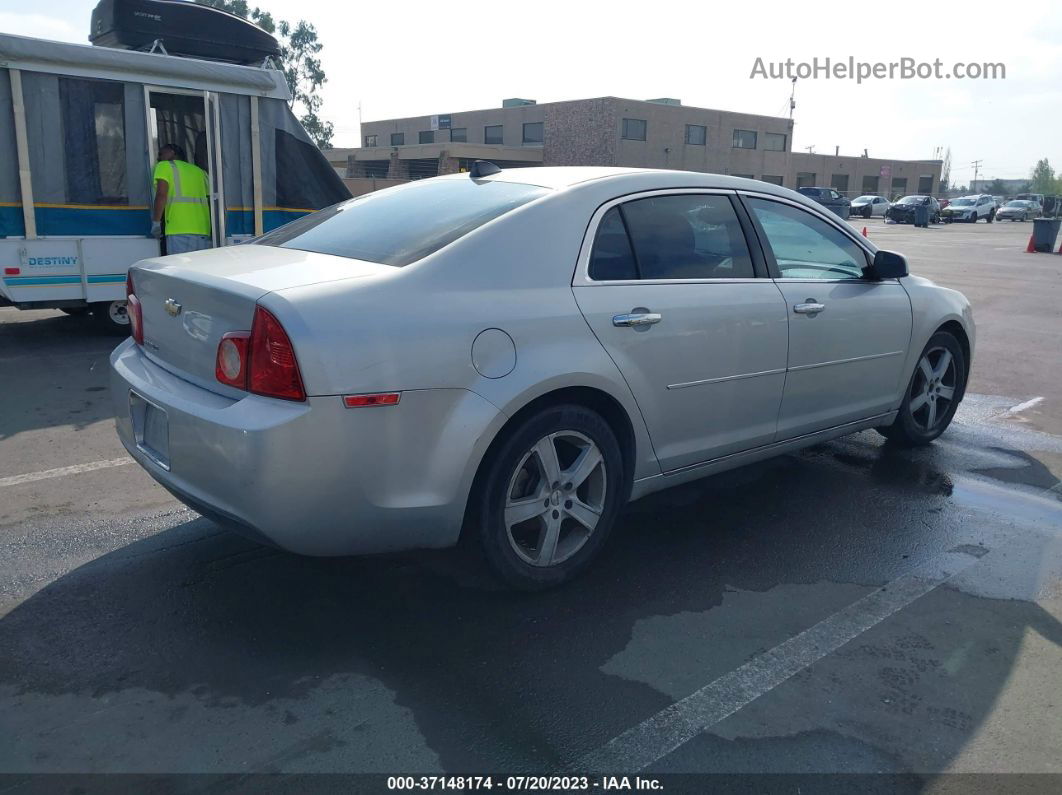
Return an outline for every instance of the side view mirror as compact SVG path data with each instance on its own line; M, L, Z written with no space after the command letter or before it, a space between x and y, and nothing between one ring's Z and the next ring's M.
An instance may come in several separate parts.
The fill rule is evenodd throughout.
M887 279L904 277L909 274L906 258L902 255L896 252L885 250L878 250L875 255L871 268L872 276L877 279Z

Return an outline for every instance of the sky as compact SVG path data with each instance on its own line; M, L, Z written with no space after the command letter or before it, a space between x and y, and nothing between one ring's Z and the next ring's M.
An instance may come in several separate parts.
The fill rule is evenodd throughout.
M751 78L758 57L765 62L856 61L888 63L906 57L922 63L941 59L945 73L956 63L1004 63L1006 79L884 79L863 81L814 78L797 80L793 149L845 154L923 160L950 146L953 183L963 186L974 176L973 161L981 160L980 178L1026 178L1038 159L1048 157L1056 169L1062 168L1062 2L1018 3L1019 13L1007 13L1002 2L963 2L961 14L953 2L888 4L757 0L745 3L610 0L540 0L534 3L470 0L460 2L299 0L261 0L260 7L285 20L305 19L315 25L324 46L321 57L328 80L321 92L324 117L335 125L334 146L359 145L359 104L364 121L497 107L505 97L533 98L541 102L609 95L635 99L675 96L686 105L769 115L787 114L791 80ZM0 32L86 43L93 0L52 0L34 5L0 0Z

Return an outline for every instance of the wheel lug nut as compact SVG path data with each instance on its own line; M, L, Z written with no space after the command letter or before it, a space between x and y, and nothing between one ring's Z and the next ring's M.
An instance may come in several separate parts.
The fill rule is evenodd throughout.
M573 487L573 483L569 482L564 485L564 489L570 491Z
M559 511L555 510L552 513L553 518L555 519L559 517Z
M566 500L564 505L566 509L571 509L573 504L572 500Z
M550 502L549 498L546 498L544 501L544 507L549 507Z

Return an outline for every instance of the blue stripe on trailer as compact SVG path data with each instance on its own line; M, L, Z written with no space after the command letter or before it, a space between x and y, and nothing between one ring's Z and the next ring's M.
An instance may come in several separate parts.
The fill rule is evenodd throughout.
M25 235L24 219L21 206L17 205L13 206L9 204L7 205L0 205L0 238L7 237L20 237Z
M126 235L146 236L150 234L151 225L149 209L143 208L113 208L35 206L35 215L38 235L91 236Z

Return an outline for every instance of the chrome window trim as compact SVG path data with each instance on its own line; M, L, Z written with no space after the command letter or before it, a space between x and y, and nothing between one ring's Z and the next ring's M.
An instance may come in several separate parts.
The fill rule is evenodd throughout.
M707 278L682 279L612 280L594 280L589 277L589 262L594 240L601 221L606 213L615 206L640 199L659 196L688 195L736 196L737 191L733 189L711 188L673 188L640 191L612 199L599 206L591 218L582 241L572 286L620 286L662 284L718 284L763 283L769 281L769 277ZM752 254L750 246L750 258Z

